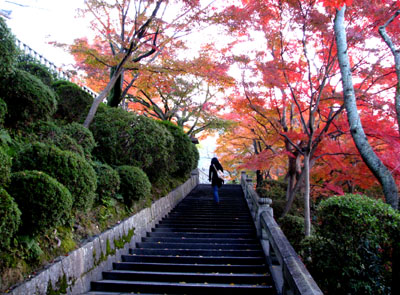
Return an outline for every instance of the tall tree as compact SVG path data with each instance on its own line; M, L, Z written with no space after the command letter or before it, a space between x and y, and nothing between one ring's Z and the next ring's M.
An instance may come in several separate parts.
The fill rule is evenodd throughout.
M119 104L140 75L142 69L153 63L167 45L178 38L187 34L204 10L199 1L185 0L117 0L111 1L87 0L85 9L81 10L83 16L89 15L93 18L92 27L97 33L96 45L92 46L84 40L78 40L71 48L84 62L100 65L109 71L110 75L103 90L95 101L84 124L89 125L100 101L112 92L108 99L108 104L115 107Z
M344 23L346 7L344 4L342 8L337 10L334 25L338 53L338 57L342 78L344 100L351 133L358 150L363 160L371 171L382 185L383 191L385 196L386 202L396 209L398 206L398 188L390 170L383 164L370 145L364 131L357 109L357 105L353 83L350 63L348 55L348 50L346 34Z

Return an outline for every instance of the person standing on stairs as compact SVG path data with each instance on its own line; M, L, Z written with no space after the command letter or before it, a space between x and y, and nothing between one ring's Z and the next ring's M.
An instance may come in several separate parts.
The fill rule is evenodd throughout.
M211 163L209 170L209 180L211 183L213 190L213 194L214 200L218 205L219 203L219 195L218 191L219 187L221 187L224 182L224 180L220 178L219 177L217 171L217 170L224 171L222 166L216 157L212 158Z

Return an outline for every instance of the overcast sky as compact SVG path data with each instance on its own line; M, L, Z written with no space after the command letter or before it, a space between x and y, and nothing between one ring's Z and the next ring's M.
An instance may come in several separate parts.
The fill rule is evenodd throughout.
M74 17L77 15L76 8L83 6L84 0L22 0L0 0L0 9L8 10L12 11L7 23L16 37L22 41L54 63L59 66L73 62L72 57L61 49L57 48L47 43L54 41L71 44L75 38L84 36L90 33L84 20Z

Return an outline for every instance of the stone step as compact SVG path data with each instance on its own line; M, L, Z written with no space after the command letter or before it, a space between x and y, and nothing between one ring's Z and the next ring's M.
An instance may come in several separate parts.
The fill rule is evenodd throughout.
M253 233L221 233L193 232L166 232L158 231L156 232L151 232L147 233L148 238L149 237L178 237L183 239L188 238L216 238L214 239L226 238L230 239L235 238L241 238L245 239L252 238L256 238L256 235Z
M184 281L190 283L214 283L237 284L258 284L271 283L270 275L266 273L261 274L243 273L210 273L188 272L171 272L149 271L138 271L116 270L103 272L103 279L108 280L117 280L140 281L178 282Z
M198 238L176 237L159 237L143 237L142 240L144 242L156 243L160 242L175 243L192 243L194 244L199 243L204 244L202 243L215 244L233 244L237 245L248 244L253 244L260 245L259 242L252 238L243 238L241 237L237 238L231 237L233 238L224 237L226 238L215 238L217 237L208 238L196 237Z
M261 256L257 257L244 257L226 256L222 257L218 256L209 256L205 257L195 256L183 256L177 255L173 256L149 255L122 255L121 259L125 262L146 262L167 263L198 264L219 264L242 265L257 265L265 263L265 258Z
M168 263L146 262L119 262L113 264L113 270L130 270L153 271L160 271L189 272L204 272L217 273L215 272L224 273L264 273L268 270L265 264L242 264L244 265L237 264L231 265L233 264L194 264Z
M241 234L255 234L256 232L254 228L217 228L195 227L191 228L179 227L155 227L152 232L155 233L167 232L170 233L170 232L177 233L181 232L188 233L219 233L228 234L232 233Z
M213 257L217 256L222 257L263 257L263 251L259 249L257 250L248 249L244 250L226 249L165 249L155 248L157 249L149 248L137 248L135 249L131 249L130 252L131 255L145 255L180 256L190 256L209 257Z
M229 284L201 283L189 283L182 281L177 283L173 282L156 282L126 281L104 280L100 282L92 282L91 286L93 291L102 291L125 292L150 292L152 293L157 292L161 294L169 293L176 294L221 294L221 292L225 294L245 294L249 292L252 294L264 294L262 295L276 294L274 290L271 286L263 285L240 284L236 285Z
M214 223L215 224L209 223L204 224L200 223L185 223L181 222L183 223L161 223L157 225L156 224L156 228L184 228L182 229L199 228L220 229L247 229L254 230L254 226L250 224L242 224L228 223L224 224Z
M136 244L137 248L168 249L210 249L208 250L215 249L221 249L242 250L259 250L261 249L260 245L256 244L241 244L219 243L171 243L163 241L154 242L150 242L141 242Z

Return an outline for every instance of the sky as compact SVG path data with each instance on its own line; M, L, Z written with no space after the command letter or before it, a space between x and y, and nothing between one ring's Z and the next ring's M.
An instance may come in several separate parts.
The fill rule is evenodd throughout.
M75 38L84 36L91 33L84 19L76 18L77 13L76 9L83 6L84 0L0 0L0 9L7 10L11 10L10 19L6 20L7 24L17 38L45 57L59 66L67 65L73 63L73 58L62 49L54 46L48 43L54 41L71 44Z
M11 10L10 19L5 20L15 37L26 44L57 66L66 70L73 69L74 58L69 54L60 48L48 43L54 41L67 44L72 44L74 39L85 36L90 36L92 33L88 25L88 21L81 18L77 18L77 8L81 8L84 4L84 0L0 0L0 10ZM217 137L213 136L201 141L199 148L200 154L199 168L202 172L200 176L202 183L208 183L208 170L211 158L216 156L214 152Z

